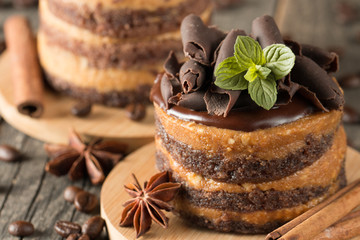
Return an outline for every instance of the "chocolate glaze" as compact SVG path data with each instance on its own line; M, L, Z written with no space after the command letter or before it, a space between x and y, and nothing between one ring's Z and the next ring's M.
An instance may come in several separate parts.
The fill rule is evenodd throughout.
M151 95L153 101L170 115L186 121L193 121L200 124L222 128L241 131L250 132L259 129L264 129L273 127L292 122L318 111L318 109L306 100L299 97L294 97L291 103L268 110L263 109L259 107L253 108L254 107L249 108L233 109L225 119L223 116L210 115L205 111L195 111L179 106L172 106L166 111L166 105L162 97L160 89L160 81L155 81L155 85L153 87Z

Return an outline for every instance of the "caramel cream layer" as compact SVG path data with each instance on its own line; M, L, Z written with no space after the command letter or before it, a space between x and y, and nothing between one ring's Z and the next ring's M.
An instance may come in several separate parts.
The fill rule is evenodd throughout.
M56 0L59 2L65 4L71 4L76 6L81 9L85 6L90 9L93 10L100 6L104 9L112 10L117 9L121 9L125 8L134 10L138 9L150 11L153 11L159 8L163 8L174 7L186 1L184 0L75 0L77 1L71 0Z
M220 182L210 179L204 177L188 170L176 161L172 155L162 145L161 139L157 136L155 139L156 145L156 149L161 151L167 159L170 167L173 172L174 176L184 180L186 185L191 188L210 192L213 191L224 191L234 193L238 193L249 192L258 189L264 191L268 190L283 191L293 190L297 188L314 187L325 187L334 182L337 178L341 169L345 157L346 149L345 132L343 127L341 126L335 136L333 145L322 157L309 166L289 176L274 181L259 183L250 183L236 184Z
M165 131L177 141L184 143L194 150L200 150L206 152L209 158L215 154L223 154L228 161L238 158L247 159L259 159L264 160L283 159L291 153L302 148L306 145L306 138L310 136L320 141L322 136L332 134L339 125L342 117L342 112L334 110L326 113L315 113L290 123L267 129L261 129L251 132L245 132L208 126L203 125L173 117L169 115L155 103L155 113Z
M139 84L152 84L154 80L154 73L162 69L162 62L154 62L151 64L141 66L141 69L137 66L133 68L124 70L118 69L98 69L89 67L88 61L86 58L75 55L55 45L48 45L47 42L46 36L40 32L38 35L38 49L40 61L43 68L51 75L61 79L79 87L86 88L95 88L98 92L118 91L131 90L136 89Z
M290 208L286 208L272 211L258 211L246 213L242 213L230 211L225 211L195 206L187 202L187 200L183 199L176 198L174 205L176 211L183 212L187 214L192 215L203 217L209 220L214 222L229 221L244 221L250 224L263 225L268 222L279 221L287 221L292 219L323 201L329 196L335 193L338 189L338 182L332 185L327 193L320 197L312 200L305 204Z
M54 31L60 32L65 35L69 39L73 39L78 41L82 41L86 44L93 46L99 46L103 44L118 44L135 43L149 41L157 41L172 39L180 39L180 33L178 30L174 32L169 32L161 34L154 36L138 38L129 38L123 39L115 38L104 36L97 35L86 29L77 27L62 20L58 18L49 11L47 0L41 0L39 4L39 11L42 24L44 24L49 27ZM207 11L202 14L203 20L209 20L211 11L209 8ZM76 2L75 0L71 2Z

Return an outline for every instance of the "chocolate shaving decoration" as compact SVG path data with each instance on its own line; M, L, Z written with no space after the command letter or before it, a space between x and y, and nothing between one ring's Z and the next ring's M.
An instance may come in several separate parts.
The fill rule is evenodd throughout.
M165 59L164 67L166 74L170 75L171 78L175 78L179 76L179 72L181 65L178 60L174 52L172 51L171 51L168 56L166 60Z
M201 91L196 91L198 92L194 92L187 94L183 94L179 93L169 99L169 103L186 108L196 111L203 111L206 109L206 105L204 100L204 96L205 92Z
M342 96L342 92L339 87L337 83L329 76L325 70L324 70L312 60L310 58L303 56L296 56L295 66L292 70L291 75L291 81L300 85L302 90L300 93L307 98L313 102L316 106L320 108L324 111L329 111L329 109L338 109L342 107L344 103L344 100ZM319 104L321 101L321 107Z
M204 98L206 105L207 110L210 115L215 115L219 116L224 115L222 116L226 117L235 104L240 95L241 91L227 90L220 88L213 84L208 90L205 94Z
M78 180L82 178L87 174L93 184L98 184L103 182L106 176L110 171L123 157L127 148L126 144L116 141L104 141L98 138L93 140L86 144L77 133L72 129L69 139L69 145L49 144L45 144L44 147L47 153L52 159L45 165L45 170L57 176L61 176L67 174L71 180Z
M151 177L149 181L144 183L144 190L141 186L134 173L133 176L135 183L125 185L125 188L128 193L133 198L127 201L122 205L125 207L122 213L120 224L121 227L134 226L136 233L136 239L145 234L150 228L153 220L164 228L167 228L169 220L161 210L171 211L174 208L167 202L173 200L181 186L181 183L173 183L169 172L161 172Z
M290 39L284 39L284 44L291 49L294 54L297 55L302 56L302 50L301 45L297 42Z
M337 54L333 52L329 52L321 48L306 44L302 44L302 54L307 57L311 59L315 62L321 67L328 72L334 72L338 71L339 65L339 59Z
M202 87L206 80L207 75L206 74L206 70L204 66L197 62L193 60L188 60L190 61L185 62L180 69L180 80L182 87L182 89L185 94L193 92L198 90Z
M264 15L264 16L254 19L252 23L252 34L255 38L260 44L262 48L264 48L270 45L279 43L282 44L284 43L283 39L277 25L272 17L267 15Z
M220 88L213 84L212 85L205 94L204 98L206 105L207 112L211 115L216 115L221 116L222 114L225 118L234 106L240 95L241 91L228 90ZM229 57L234 55L234 45L236 41L237 36L246 35L244 31L240 30L231 30L222 42L217 51L216 55L216 59L215 68L224 60Z
M209 65L212 61L213 53L219 44L225 36L223 32L214 27L209 27L204 24L200 17L192 14L184 18L181 25L181 31L183 46L184 54L190 58L194 60L199 62L204 65Z

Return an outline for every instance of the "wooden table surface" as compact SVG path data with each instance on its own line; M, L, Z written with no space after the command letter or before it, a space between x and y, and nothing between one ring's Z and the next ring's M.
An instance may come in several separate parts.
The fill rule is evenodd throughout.
M10 236L7 230L8 224L13 221L21 219L31 221L36 229L35 234L25 239L62 239L53 230L54 223L58 220L67 220L82 223L90 216L76 211L73 205L65 202L62 195L64 188L70 184L74 184L99 195L101 186L91 186L90 181L86 180L73 183L66 177L57 178L45 172L44 167L48 159L43 149L43 142L33 139L14 129L2 120L0 126L0 144L9 144L21 150L25 157L21 162L9 163L0 162L0 239L17 239ZM350 73L360 73L360 15L356 21L344 24L338 20L338 5L340 1L332 0L244 0L242 4L236 7L217 10L213 17L213 22L221 28L227 30L234 28L241 28L249 32L252 19L263 14L275 15L283 34L305 43L315 44L323 47L340 49L342 53L340 60L342 69L335 76L340 77ZM0 8L0 39L3 39L2 26L5 19L9 16L16 13L24 14L30 18L34 29L38 26L36 7L22 10L16 10L9 7ZM360 112L360 89L345 89L346 103ZM345 125L348 137L355 148L360 149L360 125ZM346 2L356 7L358 12L360 13L360 0L346 0Z

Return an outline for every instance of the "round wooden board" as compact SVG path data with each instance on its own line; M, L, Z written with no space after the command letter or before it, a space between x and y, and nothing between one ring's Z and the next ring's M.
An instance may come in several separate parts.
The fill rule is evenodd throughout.
M115 167L111 173L109 174L102 187L101 194L101 215L106 220L109 236L111 240L128 239L135 239L135 232L133 228L122 228L118 226L121 217L121 213L123 209L122 204L131 197L124 190L123 185L133 181L130 173L135 173L141 183L148 179L157 172L155 165L155 143L150 143L130 155ZM263 240L265 236L261 235L252 236L246 235L241 235L226 233L222 233L194 227L187 224L180 218L169 213L166 214L170 219L170 225L168 229L164 229L157 224L153 224L150 231L144 235L144 239L179 239L183 240L188 239L205 240L222 239L253 240ZM360 153L348 147L347 154L346 171L348 182L351 182L360 177Z
M63 143L67 142L69 129L73 128L80 133L93 136L108 138L125 139L131 141L131 144L140 146L153 140L154 130L153 107L149 106L147 110L147 116L142 122L135 122L127 118L123 109L106 107L99 105L94 105L91 114L85 118L80 118L73 116L70 112L71 108L74 104L75 100L55 93L48 89L45 90L44 98L45 110L42 117L38 119L31 118L18 112L14 104L13 97L13 89L11 77L11 66L9 56L6 52L0 56L0 111L3 117L10 125L32 137L46 142Z

